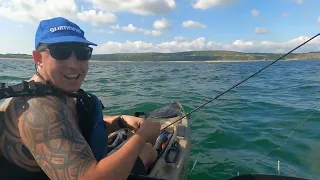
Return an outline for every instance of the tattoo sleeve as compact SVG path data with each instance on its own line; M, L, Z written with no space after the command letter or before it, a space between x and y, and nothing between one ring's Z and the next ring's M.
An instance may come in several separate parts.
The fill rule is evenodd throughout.
M26 147L21 145L21 140L19 131L17 125L18 121L17 117L21 115L15 110L25 109L22 107L25 101L21 98L15 98L10 102L6 101L0 109L0 138L1 136L0 143L1 147L0 148L2 150L2 154L7 160L12 162L16 165L30 172L39 172L39 167L30 153Z
M90 166L97 163L89 146L75 124L75 120L72 113L62 101L55 97L51 97L49 98L42 98L32 99L28 101L28 109L20 116L19 128L22 139L24 143L30 151L39 165L46 174L51 179L67 180L72 179L80 179L86 173Z

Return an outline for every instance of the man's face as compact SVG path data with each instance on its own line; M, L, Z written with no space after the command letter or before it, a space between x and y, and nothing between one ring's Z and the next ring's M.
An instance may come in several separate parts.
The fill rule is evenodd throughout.
M42 67L38 68L40 73L45 79L50 81L55 86L65 91L69 92L73 92L77 91L80 87L86 76L88 69L88 56L92 57L91 56L90 48L84 45L76 44L54 44L43 50L41 52Z

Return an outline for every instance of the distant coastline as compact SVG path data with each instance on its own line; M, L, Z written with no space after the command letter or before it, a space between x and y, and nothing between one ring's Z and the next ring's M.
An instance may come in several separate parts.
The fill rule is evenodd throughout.
M278 53L248 53L232 51L184 51L186 52L166 53L127 53L105 54L96 54L92 55L91 61L94 62L129 62L139 62L143 61L158 62L195 62L199 61L206 62L239 62L262 61L270 61L275 60L279 58L285 54ZM307 60L320 59L320 52L310 52L308 53L292 53L287 56L282 60ZM0 59L15 60L32 60L32 55L24 54L0 54Z
M34 60L31 58L10 58L0 57L0 60Z
M202 62L209 63L222 63L243 62L243 63L248 62L256 62L271 61L275 61L273 60L224 60L200 61L167 61L163 60L161 61L157 61L157 62L182 63L190 63L195 62L204 63ZM113 63L111 62L124 63L136 63L137 61L113 61L97 60L92 60L91 58L90 62L108 62ZM34 59L29 59L11 58L0 58L0 60L6 60L27 61L31 61ZM320 58L318 59L285 59L280 61L298 61L315 60L320 60ZM139 61L137 62L156 62L154 61Z

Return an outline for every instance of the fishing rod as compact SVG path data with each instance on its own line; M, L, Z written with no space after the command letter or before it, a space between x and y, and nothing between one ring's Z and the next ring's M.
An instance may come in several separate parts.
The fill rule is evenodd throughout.
M222 93L220 94L208 101L196 108L191 111L182 117L166 126L159 131L161 131L165 130L167 128L173 124L174 124L180 120L186 117L213 101L236 87L245 82L251 78L255 76L262 71L275 63L293 52L294 51L298 49L309 42L315 38L320 35L320 33L317 34L308 40L301 44L284 55L279 58L275 60L271 63L261 69L248 77L230 88Z

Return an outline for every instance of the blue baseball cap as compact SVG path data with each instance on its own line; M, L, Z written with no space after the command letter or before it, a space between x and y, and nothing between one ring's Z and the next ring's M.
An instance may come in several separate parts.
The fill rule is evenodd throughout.
M94 43L87 40L84 36L84 32L79 26L72 22L62 17L56 17L54 18L48 19L40 21L39 25L36 32L35 39L35 48L37 48L40 42L41 43L51 43L49 44L57 43L74 42L85 43L85 44L97 46L98 45Z

